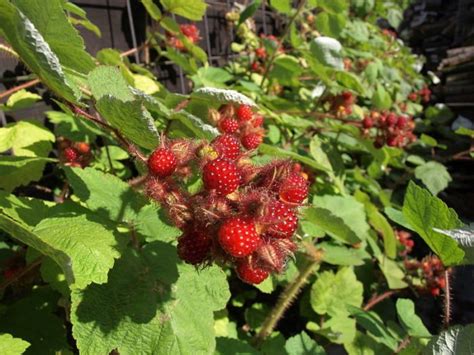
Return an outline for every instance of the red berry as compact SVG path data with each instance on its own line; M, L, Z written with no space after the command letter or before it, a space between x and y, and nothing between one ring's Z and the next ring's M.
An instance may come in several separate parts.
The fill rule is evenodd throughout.
M204 185L207 190L215 190L220 195L227 195L235 191L239 187L240 181L240 175L237 167L235 163L225 158L218 158L207 163L203 169L203 179Z
M248 258L242 260L237 264L236 271L239 278L243 281L249 284L259 284L265 280L269 275L268 271L251 264L255 264Z
M363 127L367 129L372 128L374 124L373 120L369 117L365 117L362 122Z
M64 149L63 153L65 158L67 162L73 162L77 160L78 159L80 154L79 153L76 149L71 147L68 147Z
M90 151L90 145L88 143L84 142L77 142L75 145L76 150L82 154L88 154Z
M252 125L257 128L262 126L264 122L264 117L261 115L255 115L252 121Z
M177 160L175 155L170 149L166 148L157 148L150 156L148 160L148 164L149 172L153 175L163 178L169 176L176 170L177 164Z
M200 264L205 260L209 253L211 248L212 242L211 238L206 231L197 230L193 230L182 235L178 240L178 255L181 259L187 263L194 265Z
M234 160L238 158L240 154L240 144L237 138L233 136L228 134L224 134L215 138L211 144L214 149L216 150L220 157L229 159Z
M244 147L249 150L251 150L255 149L262 143L263 139L262 135L260 134L255 133L251 133L242 137L241 142Z
M307 181L304 177L297 173L293 173L287 178L282 182L280 187L279 192L280 199L284 202L292 204L301 204L308 196L308 185Z
M264 59L266 56L266 52L265 48L261 47L255 50L255 53L258 58L260 58Z
M251 70L255 72L259 72L261 68L259 63L257 62L253 62L251 65Z
M224 118L218 123L222 132L230 134L235 132L238 130L239 126L239 125L238 121L232 118L228 117Z
M252 119L253 115L253 113L251 107L246 105L241 105L237 108L236 112L237 118L241 121L248 121Z
M194 43L198 41L199 39L199 31L197 27L193 24L181 24L180 27L181 32L192 42Z
M233 217L224 222L221 226L218 233L219 241L222 248L229 254L234 257L244 257L251 254L257 249L261 242L260 236L256 231L255 224L251 218Z
M410 93L408 96L408 99L411 101L417 101L418 97L418 94L416 92L412 92L414 93Z
M401 116L400 116L397 121L396 126L397 128L401 129L405 128L405 127L407 123L407 119L405 117Z
M430 290L431 295L434 297L439 296L440 294L440 289L436 287L432 287Z
M275 238L291 238L296 230L298 223L298 219L295 213L287 206L284 203L277 201L270 206L267 217L268 223L270 224L270 228L267 231L268 235Z
M397 122L398 121L398 117L393 113L390 113L387 117L386 122L389 127L393 127Z

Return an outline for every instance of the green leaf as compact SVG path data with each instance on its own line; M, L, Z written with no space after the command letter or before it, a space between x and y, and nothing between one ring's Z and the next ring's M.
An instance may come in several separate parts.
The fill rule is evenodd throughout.
M345 0L317 0L317 6L320 7L326 11L334 13L340 13L345 11L348 7L348 2Z
M360 307L363 300L363 285L357 279L353 269L349 267L343 267L335 274L330 271L326 271L320 274L315 283L312 285L310 302L312 307L317 314L328 314L332 316L343 315L347 315L347 311L346 307L349 305Z
M370 255L363 249L349 248L344 246L338 245L333 242L325 242L318 244L318 248L322 248L323 252L323 261L333 265L354 266L362 265L366 262L364 260L370 259Z
M321 36L312 40L310 44L310 48L311 52L318 61L323 65L337 69L343 69L344 67L343 60L341 52L342 50L342 46L340 42L333 38Z
M318 164L322 167L324 167L327 172L329 172L333 173L333 168L329 159L325 151L321 148L322 143L319 137L318 136L314 136L311 141L310 144L310 152L313 157Z
M41 100L41 96L37 94L29 92L23 89L16 92L9 97L5 105L0 105L0 109L7 111L12 111L29 107L39 100Z
M96 100L99 100L103 97L109 95L122 101L130 101L134 99L126 81L120 72L116 67L108 66L99 66L89 73L88 82L92 93Z
M142 3L153 20L158 21L162 18L162 14L159 8L154 2L153 0L141 0Z
M448 171L445 166L437 162L431 161L415 168L415 177L421 180L423 183L433 195L436 195L447 187L449 183L452 179Z
M59 294L44 286L37 286L25 297L21 298L4 309L2 309L0 316L0 333L8 332L17 338L20 338L32 345L25 350L25 355L50 354L63 354L70 353L69 345L67 341L66 328L62 319L55 314L65 310L58 310L57 304L59 300ZM5 354L2 350L2 355Z
M41 179L46 162L57 162L53 159L40 157L28 157L6 156L0 156L0 188L10 191L19 186L26 185L33 181L37 181Z
M256 355L260 353L245 342L241 340L230 338L220 337L216 337L216 347L214 355L239 355L243 354L248 355Z
M295 86L299 85L298 77L302 74L303 70L299 61L296 57L288 55L279 55L274 61L272 69L269 73L269 77L278 81L282 85L291 85Z
M27 226L33 227L43 219L47 217L49 210L49 208L46 201L42 200L25 197L18 197L0 190L0 208L5 215Z
M329 210L334 215L342 219L347 226L354 232L359 240L363 240L367 238L368 234L369 226L366 221L366 215L364 205L351 196L345 196L326 195L322 196L316 196L313 201L313 205L317 207Z
M270 6L279 12L285 14L290 14L290 13L292 9L292 5L290 0L270 0Z
M365 90L363 86L358 77L354 74L349 72L343 71L337 71L335 74L335 79L339 84L345 88L356 92L361 95L365 95Z
M205 13L207 7L206 3L202 0L160 0L163 6L167 11L194 21L200 21Z
M424 325L421 319L417 315L415 311L415 307L413 301L409 299L398 299L396 305L399 320L409 335L415 337L431 337L430 333Z
M6 127L0 128L0 153L10 149L15 156L24 156L33 157L38 156L47 157L52 147L51 142L55 142L55 136L47 129L43 127L40 123L33 121L20 121L13 123L7 124Z
M198 117L184 110L182 110L172 114L171 118L180 122L194 134L194 138L199 138L211 140L215 137L219 135L218 129L211 125L206 123Z
M83 288L92 283L106 283L108 271L113 267L115 260L121 254L117 251L118 243L113 233L99 222L93 222L88 214L79 214L71 208L71 212L66 210L71 206L59 206L56 209L56 216L52 210L52 216L41 221L32 231L36 236L49 245L65 254L70 258L70 262L66 265L60 263L71 287L79 288Z
M389 349L384 345L379 343L371 336L358 331L353 341L344 343L344 347L349 355L392 355L393 351Z
M390 289L400 289L408 287L408 284L404 281L405 277L405 273L398 264L394 261L381 255L377 255L377 259L379 262L379 266L385 277L387 281L388 285Z
M122 134L133 142L142 147L152 150L158 145L158 134L152 118L149 112L143 107L142 102L138 100L125 102L111 96L104 96L97 102L96 106L100 114L114 127L120 130Z
M191 99L201 100L209 102L230 103L250 106L255 107L256 105L254 101L246 96L234 90L229 90L216 88L205 87L195 90L191 95Z
M104 173L91 168L87 168L83 169L66 167L65 170L67 178L75 194L80 200L86 204L89 209L110 220L119 223L123 221L128 222L134 221L141 209L147 202L143 196L132 189L130 185L113 175Z
M455 211L447 207L445 203L425 190L410 181L405 197L403 208L403 214L407 221L412 227L424 240L428 245L441 259L446 266L454 265L462 261L464 253L454 240L433 230L433 228L446 229L454 229L462 225Z
M370 334L371 333L376 340L381 343L393 350L397 349L399 339L393 337L393 335L387 330L387 326L383 323L382 319L376 313L369 311L364 311L356 307L348 306L350 312L356 319L357 323L367 330Z
M354 244L360 242L360 240L353 230L345 224L344 220L334 214L329 210L324 208L312 207L313 208L308 208L303 211L303 216L306 221L310 222L323 230L332 237L344 243Z
M211 354L215 347L214 330L214 311L224 308L230 295L225 274L219 267L209 267L198 272L191 266L177 263L176 250L172 247L158 241L145 246L139 254L130 249L123 255L109 275L109 283L102 285L91 285L86 290L72 292L71 320L73 325L73 334L81 354L107 354L115 349L122 354Z
M346 25L346 16L343 14L335 14L323 12L317 15L315 21L317 30L327 36L337 38L341 33L344 29Z
M465 326L454 326L444 331L439 335L432 338L423 352L424 355L451 355L472 354L472 349L474 349L474 324L470 324Z
M315 323L311 322L307 324L307 329L315 332L327 338L333 343L340 344L345 344L353 341L356 333L356 321L352 318L348 317L347 315L339 314L328 319L324 321L323 328L321 328Z
M326 353L323 347L320 346L303 331L303 332L292 337L287 340L285 345L285 349L288 355L302 355L306 354L311 355L325 355Z
M261 4L263 0L254 0L241 12L237 26L238 27L249 18L253 16Z
M385 109L389 109L392 105L392 100L389 93L388 93L382 85L378 84L376 90L375 90L372 98L372 102L374 106L375 107L382 110Z
M0 334L0 353L4 355L22 355L25 351L31 344L19 338L15 338L9 334Z
M202 87L207 87L224 88L226 82L232 79L233 77L229 72L221 68L206 66L198 69L197 73L191 77L197 88Z
M41 0L14 0L15 5L33 24L48 44L51 49L57 56L61 65L81 73L87 73L95 67L93 59L85 50L84 40L82 38L68 20L65 14L60 0L49 0L45 2Z
M307 165L315 169L320 171L327 172L327 168L316 161L315 160L299 154L292 151L283 149L276 146L265 144L261 144L259 148L260 153L274 156L275 157L280 157L291 158Z
M175 227L168 222L163 210L154 204L150 204L143 207L139 212L134 221L134 226L138 234L144 236L147 242L157 241L172 242L183 233L181 230Z

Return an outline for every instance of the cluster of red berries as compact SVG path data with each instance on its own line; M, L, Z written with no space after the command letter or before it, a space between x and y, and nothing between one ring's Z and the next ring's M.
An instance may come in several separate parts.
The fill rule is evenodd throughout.
M325 101L330 103L330 110L338 117L343 117L352 114L352 107L355 103L356 99L352 92L346 91L338 95L328 96Z
M213 143L214 149L221 154L227 151L228 158L235 159L240 153L240 143L246 150L251 150L255 149L263 142L264 134L265 133L263 128L264 118L262 115L254 113L251 107L246 105L241 105L237 107L230 105L224 105L216 112L210 110L210 119L216 124L218 128L223 134L215 139Z
M382 34L390 38L395 39L397 38L397 33L394 31L390 29L383 29L382 32Z
M405 256L411 252L414 246L415 245L414 240L411 239L412 235L409 232L401 230L395 232L398 240L403 247L403 250L398 254L401 256Z
M69 166L75 167L79 167L83 168L88 165L92 158L91 148L89 144L85 142L74 142L61 136L58 140L58 144L60 157L60 161Z
M446 285L446 281L444 275L446 270L439 258L435 256L429 256L424 258L420 261L416 260L405 260L404 263L409 274L422 278L422 284L416 287L421 293L430 294L433 296L439 296L442 289L445 289Z
M192 43L196 43L200 40L200 36L199 29L193 24L182 24L179 26L182 34ZM172 34L167 33L167 37L168 45L180 51L185 52L186 50L184 43L178 38Z
M415 125L413 118L391 112L378 112L374 111L363 119L362 124L363 134L366 136L372 136L375 132L375 147L380 148L385 144L391 147L403 147L410 143L416 141L416 137L413 132Z
M421 99L424 103L428 103L431 99L431 95L432 93L430 89L426 86L420 90L413 92L408 95L408 99L411 101L416 102L421 98Z
M226 146L226 140L230 135L226 133L212 142L187 140L184 139L169 141L163 139L160 146L150 156L148 160L149 174L147 178L145 191L148 196L158 202L167 212L172 222L184 232L178 239L178 255L184 262L195 265L206 265L212 262L233 265L239 277L246 283L257 284L264 280L273 272L282 272L288 259L296 249L296 245L292 239L296 231L298 223L297 209L308 196L308 183L300 165L286 160L278 160L263 166L256 166L248 157L248 153L235 152L235 141ZM196 175L202 178L202 189L192 195L185 187L186 181ZM235 113L239 117L239 108Z
M261 40L258 48L255 49L253 62L251 64L251 71L258 73L263 73L265 70L265 60L267 59L268 55L267 51L264 45L264 41L270 41L274 49L280 53L284 53L284 50L282 46L280 41L273 35L269 35L261 34Z

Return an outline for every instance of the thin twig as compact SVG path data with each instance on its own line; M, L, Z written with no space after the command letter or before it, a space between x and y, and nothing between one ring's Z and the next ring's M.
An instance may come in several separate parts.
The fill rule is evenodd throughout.
M312 273L315 267L320 263L321 259L320 257L312 257L301 270L297 277L289 284L286 287L280 296L275 306L268 315L262 325L260 331L256 334L252 340L252 343L258 348L271 333L287 309L292 303L306 283L308 278Z
M289 33L292 25L295 20L301 12L303 10L305 3L306 5L306 0L300 0L300 2L297 8L295 13L290 19L287 25L284 30L277 47L274 51L266 64L265 70L263 74L261 83L260 84L260 88L263 88L271 67L273 64L274 60L275 60L279 50L283 44L283 42L286 37Z
M404 338L395 351L396 355L397 354L402 351L405 347L407 347L411 340L410 336L408 336Z
M114 175L116 175L115 169L114 169L112 161L110 154L109 147L106 143L105 145L105 148L108 161L109 165L110 165L111 173Z
M18 86L12 88L2 93L0 93L0 100L7 97L16 92L36 85L40 83L40 80L38 79L34 79Z
M18 280L41 264L41 263L44 257L40 256L29 264L25 266L22 270L17 273L12 277L5 280L4 281L4 282L0 284L0 291L4 290L7 287Z
M375 295L372 297L371 298L363 308L364 311L368 311L369 310L379 303L397 293L399 292L396 290L390 290L385 292L380 295Z

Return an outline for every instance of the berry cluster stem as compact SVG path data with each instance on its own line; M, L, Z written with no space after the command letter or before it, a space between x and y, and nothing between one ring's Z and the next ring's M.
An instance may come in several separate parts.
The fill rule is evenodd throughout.
M364 311L367 311L374 307L377 304L397 293L399 291L393 290L389 290L379 295L375 295L372 297L371 298L363 308Z
M36 268L42 264L43 258L44 257L40 256L22 269L21 271L14 275L14 277L7 279L2 283L0 285L0 291L4 290L6 288L20 279L25 275L36 269Z
M444 300L444 317L443 324L445 329L449 328L451 315L451 304L450 275L450 271L451 270L447 269L444 272L445 283Z
M308 278L312 273L321 260L321 258L316 256L312 256L303 267L295 279L289 284L288 284L280 295L278 300L275 306L267 316L261 327L260 331L256 334L252 340L252 342L256 347L260 347L263 342L271 333L285 312L292 303L306 283Z

